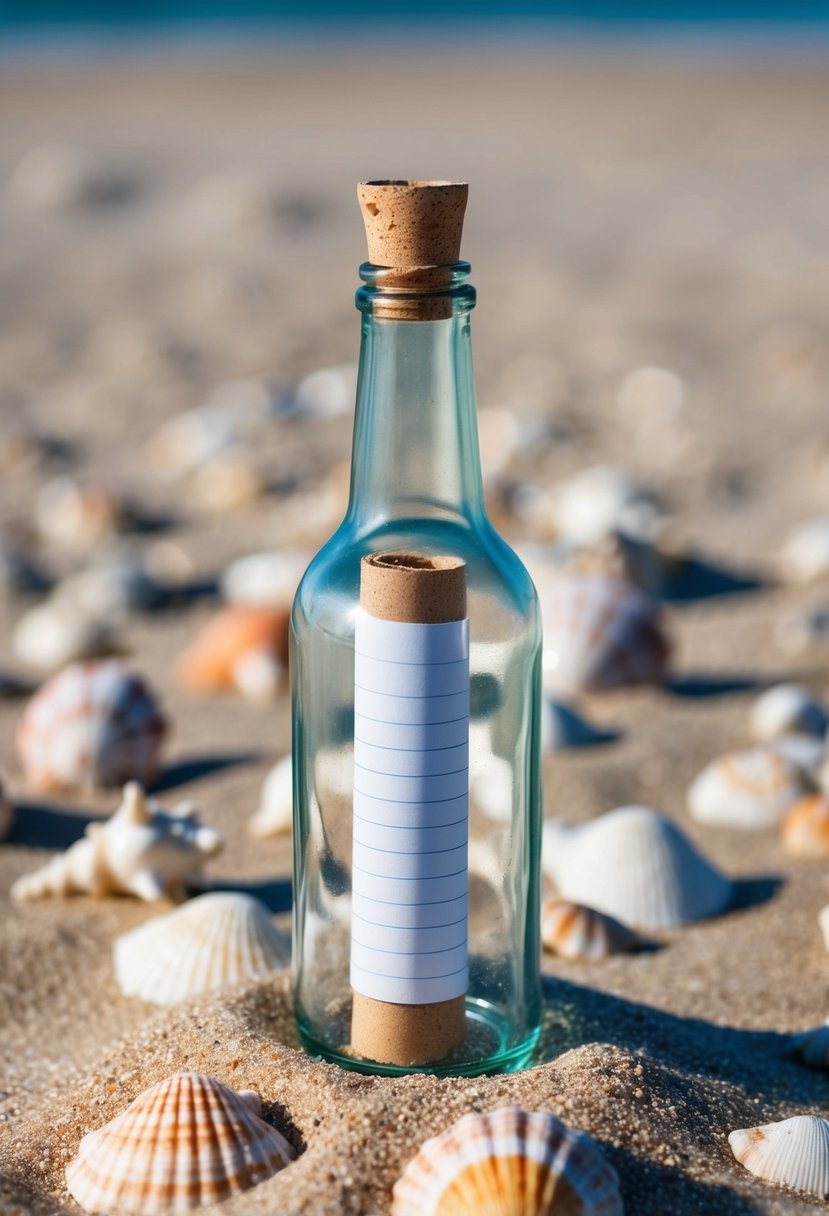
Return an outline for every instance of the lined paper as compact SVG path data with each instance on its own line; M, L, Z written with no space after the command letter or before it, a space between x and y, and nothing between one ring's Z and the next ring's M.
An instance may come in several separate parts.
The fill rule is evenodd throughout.
M369 998L403 1004L428 1004L464 995L468 985L468 744L469 722L469 621L425 624L381 620L359 610L355 635L355 708L351 986Z

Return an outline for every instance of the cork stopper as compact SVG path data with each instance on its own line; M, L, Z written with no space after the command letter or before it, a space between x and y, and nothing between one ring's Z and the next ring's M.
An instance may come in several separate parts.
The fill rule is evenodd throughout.
M365 225L370 262L378 266L408 269L423 267L451 265L459 261L463 221L468 195L468 184L438 181L372 181L359 183L358 196Z

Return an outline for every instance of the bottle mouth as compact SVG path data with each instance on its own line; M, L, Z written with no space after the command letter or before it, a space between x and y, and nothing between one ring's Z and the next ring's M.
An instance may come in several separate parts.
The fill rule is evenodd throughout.
M466 312L475 306L476 291L468 281L472 268L466 260L447 265L412 267L388 267L366 262L359 267L359 275L365 285L357 290L356 301L359 310L388 318L419 320L445 319L459 312Z

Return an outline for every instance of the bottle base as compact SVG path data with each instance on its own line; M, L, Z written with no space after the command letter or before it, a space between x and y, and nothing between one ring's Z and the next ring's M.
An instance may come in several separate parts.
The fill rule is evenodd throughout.
M534 1051L540 1032L540 1026L535 1026L521 1043L514 1043L514 1026L494 1005L476 998L466 998L467 1040L463 1048L442 1060L427 1064L406 1066L379 1063L349 1054L346 1048L335 1049L317 1039L299 1015L296 1021L301 1044L310 1055L318 1056L347 1070L382 1076L400 1076L414 1074L427 1074L441 1077L472 1076L519 1071L531 1065ZM470 1058L470 1051L474 1051L474 1058Z

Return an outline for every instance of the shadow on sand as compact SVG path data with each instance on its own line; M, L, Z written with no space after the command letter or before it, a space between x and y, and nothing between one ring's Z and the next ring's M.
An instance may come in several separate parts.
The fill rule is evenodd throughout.
M254 880L250 881L218 878L201 880L196 876L188 886L188 891L192 896L220 892L232 892L250 895L265 904L272 915L292 911L292 886L290 878L281 878Z
M261 758L261 754L254 752L221 755L208 755L187 757L172 763L166 767L158 780L152 787L150 793L154 795L164 792L224 769L258 762Z
M107 815L90 814L81 810L46 804L16 802L12 829L8 838L8 843L50 850L65 850L82 837L89 823L106 819Z

